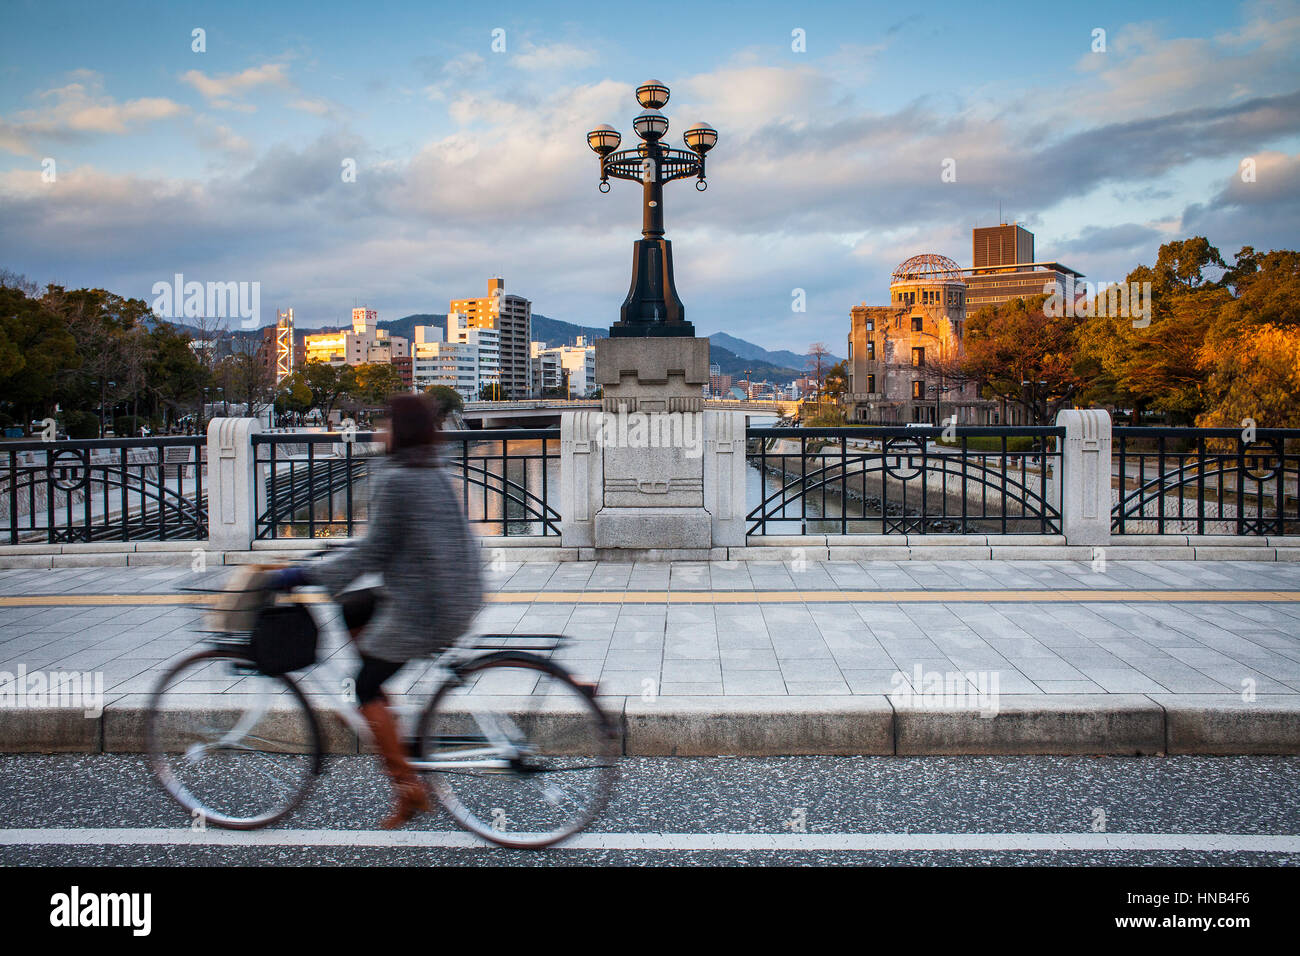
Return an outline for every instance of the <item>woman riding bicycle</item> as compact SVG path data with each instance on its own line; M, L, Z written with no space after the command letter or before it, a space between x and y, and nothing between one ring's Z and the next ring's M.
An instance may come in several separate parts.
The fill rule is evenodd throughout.
M380 824L387 830L398 827L429 807L428 793L409 762L382 685L411 659L429 657L452 643L470 627L482 601L480 550L458 502L459 493L439 463L438 443L445 411L434 398L422 395L398 395L389 401L388 460L372 477L368 530L360 543L318 563L278 571L271 585L279 589L317 585L336 593L365 574L382 574L382 587L338 594L346 626L362 658L355 688L359 709L373 734L395 794L396 810Z

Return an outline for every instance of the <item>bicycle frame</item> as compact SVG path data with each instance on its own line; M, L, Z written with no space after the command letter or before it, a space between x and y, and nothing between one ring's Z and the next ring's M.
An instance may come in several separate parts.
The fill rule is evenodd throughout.
M481 733L481 738L464 738L468 741L486 740L488 746L458 751L455 760L408 760L414 769L422 771L509 770L523 752L511 742L508 734L491 715L474 713L473 717ZM329 681L343 688L342 701L355 705L353 690L354 678L344 675L329 658L318 660L312 668L294 679L308 692L313 691L329 702L328 710L336 715L362 739L373 742L373 734L355 706L341 706L335 703L335 694L328 690ZM268 687L259 688L257 699L236 724L213 748L237 741L258 723L273 699ZM460 681L456 664L472 660L471 649L454 643L435 658L433 664L441 673L434 694L445 684ZM328 631L315 608L323 603L314 595L295 595L286 599L306 605L322 633Z

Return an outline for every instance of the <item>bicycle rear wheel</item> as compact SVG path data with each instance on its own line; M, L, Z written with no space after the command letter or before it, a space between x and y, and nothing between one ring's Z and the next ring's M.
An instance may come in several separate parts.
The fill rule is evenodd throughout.
M249 658L235 648L199 651L173 665L155 686L146 714L146 744L153 771L166 791L188 811L194 821L230 829L256 829L280 820L301 802L322 767L322 742L318 721L297 683L288 675L271 677L260 673Z
M620 744L612 721L594 701L594 689L579 684L565 670L547 659L521 652L488 654L456 669L451 679L439 689L422 715L418 736L421 769L429 772L436 795L459 825L493 843L510 848L537 849L558 843L587 826L605 807L616 776Z

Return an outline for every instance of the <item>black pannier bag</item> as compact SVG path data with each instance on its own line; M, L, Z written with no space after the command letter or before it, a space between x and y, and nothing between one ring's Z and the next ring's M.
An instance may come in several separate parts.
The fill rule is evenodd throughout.
M302 604L271 605L260 612L251 634L250 653L260 673L275 676L312 666L316 659L318 628L309 610Z

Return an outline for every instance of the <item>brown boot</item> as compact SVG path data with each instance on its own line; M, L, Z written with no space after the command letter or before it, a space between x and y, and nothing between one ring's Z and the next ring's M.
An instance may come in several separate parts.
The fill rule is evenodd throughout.
M418 813L430 811L428 795L420 778L408 762L393 715L383 698L378 698L360 706L360 711L371 730L393 788L396 799L395 811L380 823L383 829L395 829L406 823Z

